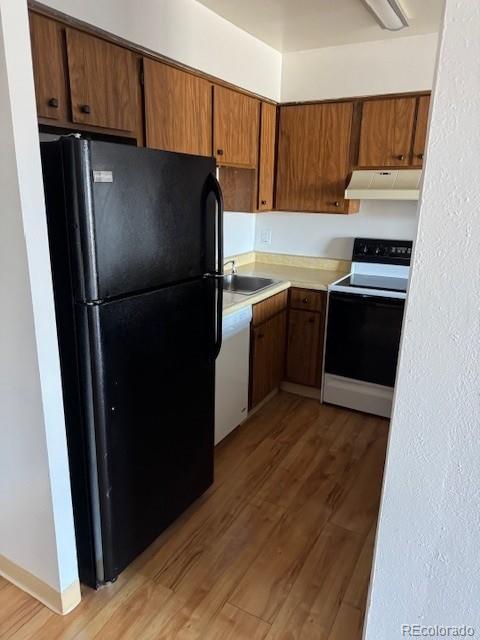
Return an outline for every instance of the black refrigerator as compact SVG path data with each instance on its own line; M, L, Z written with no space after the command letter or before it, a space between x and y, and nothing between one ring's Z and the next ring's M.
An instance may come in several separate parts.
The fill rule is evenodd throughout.
M68 137L41 145L70 468L80 580L93 588L112 580L176 518L212 484L213 476L215 360L221 346L223 253L222 222L222 194L216 178L214 159Z

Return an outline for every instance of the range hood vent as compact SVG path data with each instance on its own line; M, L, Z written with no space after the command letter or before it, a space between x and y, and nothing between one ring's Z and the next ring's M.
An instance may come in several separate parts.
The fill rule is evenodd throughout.
M383 170L362 170L354 171L345 193L345 199L371 199L394 200L418 200L419 196L419 187L422 173L421 169L400 169L392 170L387 169Z

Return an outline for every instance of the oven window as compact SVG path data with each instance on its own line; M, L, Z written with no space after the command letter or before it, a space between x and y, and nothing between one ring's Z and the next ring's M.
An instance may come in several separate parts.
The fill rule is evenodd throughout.
M363 295L332 292L329 297L329 304L325 364L325 372L353 379L360 380L390 387L394 387L404 308L404 300Z

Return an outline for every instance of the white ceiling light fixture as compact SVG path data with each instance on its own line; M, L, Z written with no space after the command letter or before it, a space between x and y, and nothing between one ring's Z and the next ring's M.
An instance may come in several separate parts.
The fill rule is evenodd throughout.
M397 31L409 26L406 14L399 1L400 0L362 0L366 6L374 16L382 28L392 31Z

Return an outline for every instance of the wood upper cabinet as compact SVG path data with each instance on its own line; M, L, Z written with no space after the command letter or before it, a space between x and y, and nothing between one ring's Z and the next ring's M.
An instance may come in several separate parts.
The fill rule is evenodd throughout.
M55 21L30 11L30 27L33 67L35 84L37 111L38 117L61 121L66 121L69 115L66 62L66 53L63 26Z
M138 79L135 55L130 51L101 39L73 29L66 29L72 115L73 122L133 133L137 129Z
M386 167L395 166L400 167L409 165L415 119L416 97L401 97L375 100L366 100L363 105L359 148L358 167Z
M214 85L214 154L219 164L248 167L256 167L258 160L260 101L256 99L225 87Z
M280 112L275 209L291 211L337 213L349 213L357 210L357 203L345 200L344 195L351 164L351 143L354 108L353 102L344 102L280 107Z
M259 160L258 175L258 200L257 207L260 211L273 209L274 174L275 160L276 127L277 113L277 106L262 101L261 106L260 135Z
M144 76L146 143L149 147L172 151L207 156L212 156L212 85L204 79L153 60L145 58L143 62Z
M265 322L252 329L251 342L250 405L253 408L279 386L283 378L284 370L287 312L283 310Z
M326 296L325 292L292 289L290 295L290 304L288 324L286 367L286 379L291 382L307 386L320 387L321 383L326 304ZM316 310L305 311L303 307Z
M428 95L418 97L417 116L415 130L412 158L412 165L418 167L422 167L425 149L430 103L430 96Z

